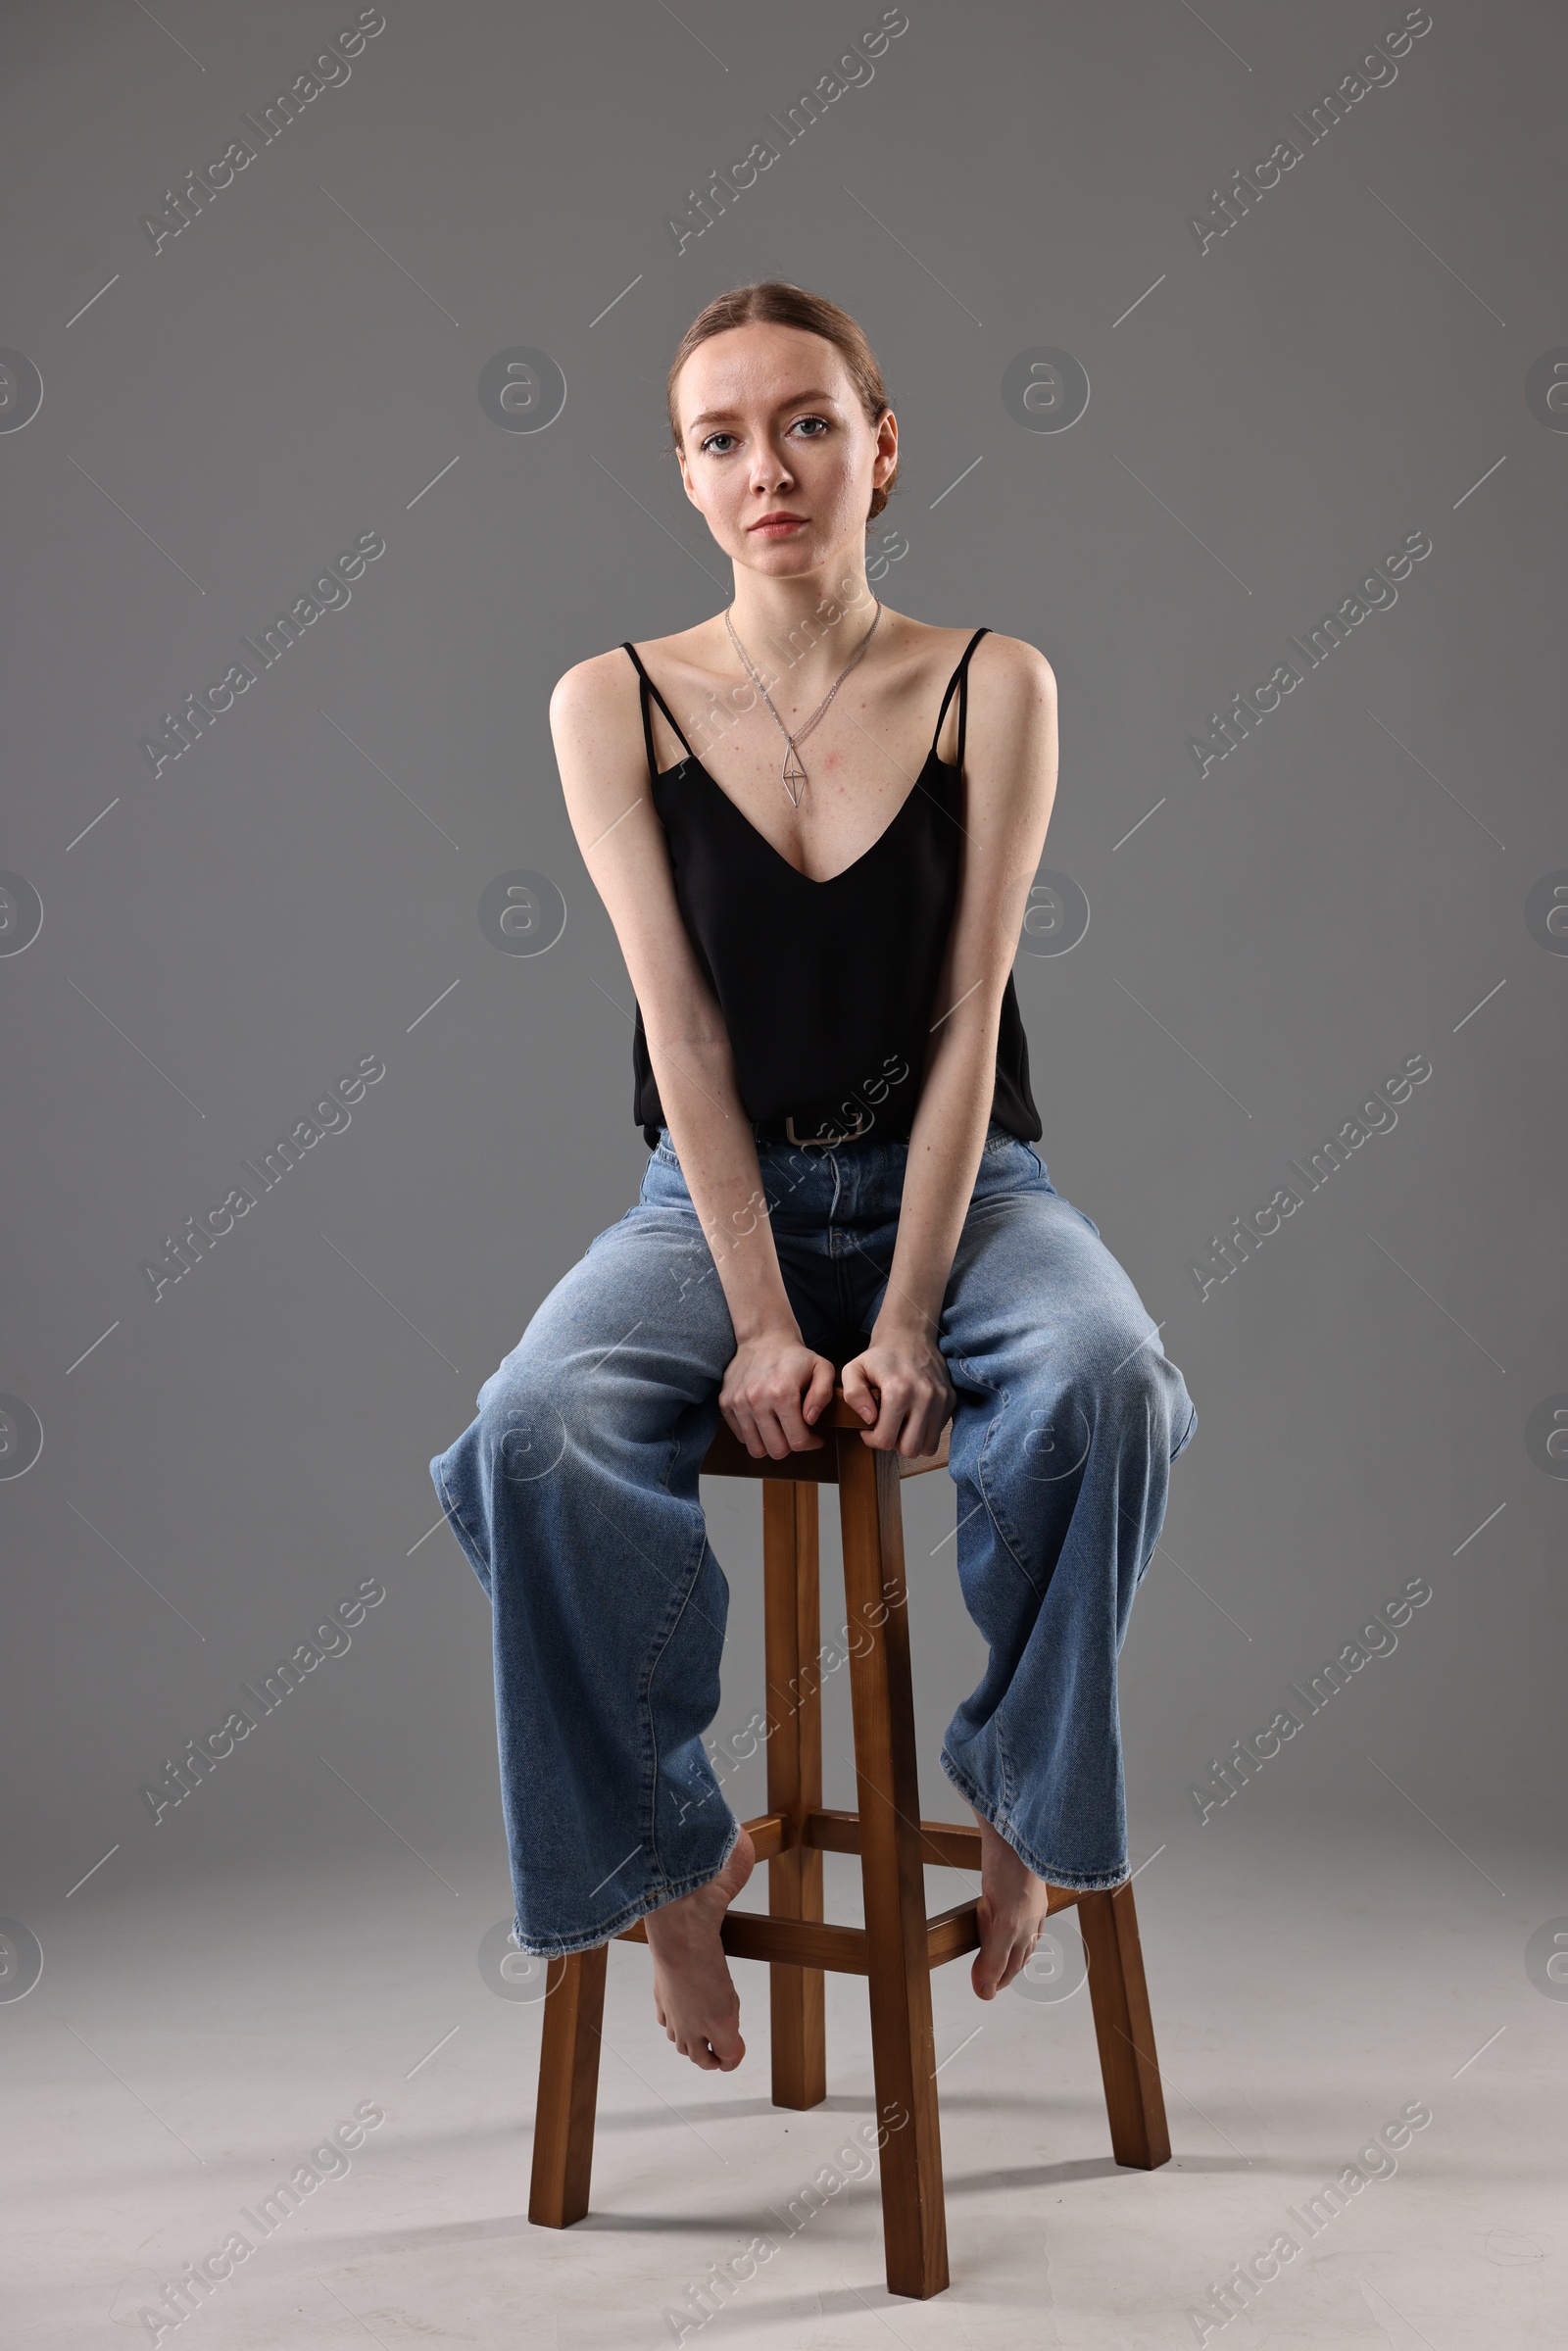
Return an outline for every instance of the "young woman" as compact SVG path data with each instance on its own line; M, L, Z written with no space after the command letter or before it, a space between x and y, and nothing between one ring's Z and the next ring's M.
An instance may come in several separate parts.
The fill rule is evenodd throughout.
M1126 1272L1047 1177L1011 967L1055 792L1055 678L1044 656L1016 638L931 625L884 609L868 588L863 541L897 475L898 427L865 335L839 307L775 281L716 298L687 330L667 379L670 431L685 490L735 572L731 607L688 629L584 661L560 679L550 710L570 822L619 941L636 998L635 1111L652 1153L637 1201L553 1289L477 1398L478 1417L430 1469L452 1529L492 1600L502 1786L521 1948L542 1955L592 1948L646 1915L660 2023L700 2068L731 2070L745 2052L718 1925L754 1866L750 1840L720 1795L701 1736L714 1717L729 1587L707 1540L698 1471L721 1415L756 1458L822 1445L813 1426L839 1379L872 1447L929 1454L950 1419L959 1588L991 1649L987 1673L949 1726L940 1761L981 1823L983 1937L971 1983L987 2000L1015 1978L1039 1937L1049 1887L1110 1888L1128 1875L1115 1669L1134 1595L1164 1519L1169 1464L1192 1438L1196 1409Z

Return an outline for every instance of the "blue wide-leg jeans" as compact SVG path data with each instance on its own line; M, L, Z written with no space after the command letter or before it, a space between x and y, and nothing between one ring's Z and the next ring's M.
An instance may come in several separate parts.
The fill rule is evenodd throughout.
M729 1587L707 1537L698 1471L720 1421L716 1395L736 1346L722 1286L665 1128L649 1161L636 1204L598 1237L538 1306L519 1342L478 1391L476 1419L429 1467L447 1521L491 1601L501 1781L520 1947L541 1955L585 1950L719 1873L739 1833L702 1742L716 1713ZM1170 1463L1192 1439L1197 1410L1132 1283L1087 1216L1057 1194L1034 1149L994 1125L988 1133L944 1302L937 1339L956 1392L949 1472L956 1488L956 1571L965 1606L990 1647L986 1673L949 1724L940 1757L945 1774L1039 1877L1067 1889L1114 1887L1128 1872L1116 1671L1134 1595L1163 1524ZM759 1140L760 1167L782 1276L806 1345L841 1364L868 1343L893 1255L908 1145L866 1141L832 1151Z

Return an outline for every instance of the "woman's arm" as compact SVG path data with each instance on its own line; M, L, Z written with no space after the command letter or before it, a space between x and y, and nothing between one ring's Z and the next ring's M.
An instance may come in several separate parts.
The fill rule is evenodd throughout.
M961 847L959 895L934 1004L924 1080L911 1132L896 1245L884 1299L866 1349L843 1369L844 1394L867 1420L865 1443L912 1457L935 1450L955 1399L936 1335L957 1244L975 1183L993 1101L1001 1006L1054 804L1057 766L1055 678L1044 655L1018 640L987 635L971 660L965 762L967 830Z
M809 1425L832 1397L834 1366L805 1347L782 1278L763 1195L755 1139L738 1092L729 1039L721 1011L693 953L676 899L665 837L650 795L635 673L622 651L592 658L564 674L551 698L550 718L568 814L587 868L612 921L639 1006L664 1116L729 1307L737 1347L718 1396L726 1421L756 1458L822 1446Z

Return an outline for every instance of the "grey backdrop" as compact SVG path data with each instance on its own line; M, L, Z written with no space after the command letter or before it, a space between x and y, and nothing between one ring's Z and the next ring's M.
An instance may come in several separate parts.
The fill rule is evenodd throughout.
M246 129L337 27L319 9L17 7L0 175L15 235L0 442L13 551L6 868L8 1814L1 1908L48 1942L100 1934L93 1897L465 1852L475 1938L504 1906L486 1602L436 1513L427 1470L551 1284L632 1202L646 1154L631 1117L630 987L564 815L546 723L552 682L626 636L645 638L715 611L727 572L663 454L662 381L671 348L720 288L778 273L827 293L864 323L903 430L902 479L876 542L880 593L942 623L991 625L1040 646L1060 685L1061 781L1044 866L1085 894L1088 931L1064 955L1040 892L1017 981L1046 1130L1042 1153L1128 1268L1200 1405L1122 1664L1133 1852L1195 1868L1243 1809L1291 1824L1382 1816L1416 1845L1447 1838L1456 1907L1494 1903L1500 1842L1548 1834L1562 1764L1562 25L1556 11L1436 5L1427 28L1339 121L1300 117L1358 70L1399 6L911 6L873 73L791 140L768 121L881 14L386 0L384 30L267 141ZM906 1495L927 1809L957 1815L934 1747L977 1676L953 1571L953 1489L928 1478ZM366 1579L385 1588L351 1648L155 1823L141 1790ZM1232 1804L1201 1823L1190 1790L1411 1577L1431 1585L1396 1649L1354 1674ZM385 1064L322 1141L156 1301L145 1262L366 1056ZM707 1490L734 1597L717 1741L761 1702L755 1491ZM366 533L385 541L351 592L264 668L244 645ZM488 886L543 876L566 910L548 952L505 953L479 903ZM539 431L506 429L479 383L519 350L549 355L567 388ZM1287 1171L1353 1118L1371 1087L1423 1055L1432 1069L1315 1192ZM1293 640L1341 607L1410 533L1432 550L1313 666ZM1192 1262L1287 1182L1302 1206L1201 1298ZM180 758L142 747L245 658L257 678ZM1078 416L1003 398L1043 349L1087 374ZM1291 661L1302 678L1223 759L1215 714ZM175 235L165 197L243 136L257 151ZM781 151L700 235L689 196L765 138ZM830 1800L847 1800L847 1708L831 1695ZM761 1760L732 1769L726 1792L760 1808Z

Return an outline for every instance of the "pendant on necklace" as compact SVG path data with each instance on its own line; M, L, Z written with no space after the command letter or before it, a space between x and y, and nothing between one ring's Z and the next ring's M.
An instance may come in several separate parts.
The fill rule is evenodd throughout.
M782 779L793 805L800 806L798 787L804 785L808 779L792 739L782 770Z

